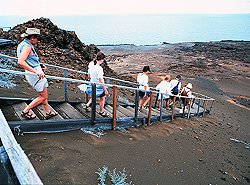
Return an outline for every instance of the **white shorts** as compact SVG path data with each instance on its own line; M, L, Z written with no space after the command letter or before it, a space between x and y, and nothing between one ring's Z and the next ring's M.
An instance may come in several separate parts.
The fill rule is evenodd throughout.
M49 87L48 86L48 82L46 78L41 79L36 75L31 74L27 74L26 76L25 74L26 79L28 82L32 87L34 89L38 92L42 92L44 89L45 88ZM38 66L33 69L37 70L35 71L42 72L42 70L40 66ZM30 72L28 71L26 70L26 72Z

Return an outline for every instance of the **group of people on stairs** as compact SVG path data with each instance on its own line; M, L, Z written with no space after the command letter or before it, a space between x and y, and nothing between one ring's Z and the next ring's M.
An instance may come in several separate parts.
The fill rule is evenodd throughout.
M169 75L165 75L167 76L162 77L162 81L157 85L155 89L160 92L159 93L158 100L164 99L163 100L166 104L166 110L171 110L170 106L173 102L173 99L175 95L176 97L177 102L179 100L177 95L183 96L182 97L181 99L182 103L182 107L180 111L181 114L182 112L184 107L185 107L190 103L190 99L193 97L191 89L192 89L192 85L193 84L189 83L187 85L182 88L181 81L181 76L177 74L176 78L171 80L171 76ZM147 105L150 100L149 94L149 89L150 89L148 84L149 80L148 79L148 75L150 72L150 67L148 66L144 66L142 71L143 72L138 74L137 79L137 83L138 81L140 91L139 92L139 110L145 109ZM161 105L159 102L159 107L161 107Z
M46 112L46 118L48 119L57 115L57 113L51 110L48 103L48 82L45 75L46 66L40 63L39 58L35 50L34 46L39 42L40 38L40 30L36 28L27 28L26 32L20 36L24 38L17 48L18 63L25 71L30 73L25 75L27 82L38 92L39 96L36 98L23 110L21 115L27 119L35 119L36 116L31 109L41 104L43 105ZM89 63L88 70L88 78L91 83L97 83L96 88L96 97L99 98L99 103L100 109L98 113L103 117L107 117L108 113L104 111L105 98L108 94L107 89L104 84L104 73L103 69L101 65L105 62L105 54L102 52L98 52L94 60ZM171 80L170 75L167 75L161 79L163 80L155 87L160 93L159 99L161 99L161 95L166 104L166 110L171 110L170 106L171 100L174 95L181 93L182 96L187 96L188 98L182 98L183 104L185 106L189 103L189 99L193 96L191 90L193 85L189 82L186 86L181 89L181 76L177 75L175 79ZM149 82L148 75L151 71L149 66L144 66L141 73L139 73L137 77L137 81L139 85L139 110L145 109L150 99L149 93L150 89L148 83ZM90 98L85 107L86 111L90 111L90 109L92 102L92 98ZM93 87L89 86L86 91L87 94L92 95L92 88Z

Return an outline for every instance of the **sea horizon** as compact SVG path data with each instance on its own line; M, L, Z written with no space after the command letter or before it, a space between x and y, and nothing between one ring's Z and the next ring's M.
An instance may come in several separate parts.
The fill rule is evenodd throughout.
M132 15L107 15L61 16L44 17L48 18L61 29L75 32L80 40L85 44L92 44L106 46L111 45L134 45L138 46L143 45L158 45L163 43L176 44L174 43L197 42L214 42L225 40L246 41L250 41L250 14L134 14ZM13 27L19 24L21 24L33 19L23 16L0 16L0 27Z

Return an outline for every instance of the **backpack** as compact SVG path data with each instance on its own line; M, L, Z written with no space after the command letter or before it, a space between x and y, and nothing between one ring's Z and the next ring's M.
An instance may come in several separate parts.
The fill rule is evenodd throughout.
M180 82L178 82L176 86L171 90L172 94L177 95L178 93L178 87Z

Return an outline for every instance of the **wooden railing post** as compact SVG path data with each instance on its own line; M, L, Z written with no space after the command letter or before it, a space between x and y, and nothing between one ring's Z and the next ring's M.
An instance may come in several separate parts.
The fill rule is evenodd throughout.
M185 112L186 104L186 97L184 97L183 108L182 118L186 117L185 116Z
M113 116L112 129L115 130L116 129L116 125L117 111L117 104L118 90L117 86L113 86Z
M199 98L198 102L197 115L198 118L199 116L200 106L200 102L201 100Z
M175 95L173 99L173 103L172 112L171 121L174 121L174 113L176 101L176 97Z
M150 92L150 96L149 94L150 99L149 104L148 116L147 121L147 126L150 126L150 121L152 108L153 100L152 101L153 96L153 92L151 90Z
M92 84L92 99L91 114L91 123L93 126L96 122L96 84Z
M159 93L157 93L156 98L155 105L154 103L154 108L158 107L157 106L158 99L159 97Z
M135 112L134 116L135 120L136 121L138 117L138 112L139 98L139 92L140 91L136 90L135 97Z
M208 100L204 100L204 110L202 115L204 116L206 111L207 101Z
M67 103L68 101L68 81L64 81L64 99ZM64 78L68 78L68 70L65 70L64 68Z
M105 100L105 104L108 104L109 96L110 95L106 96ZM107 79L107 84L110 84L110 79ZM106 87L107 91L109 91L109 87Z
M160 122L162 122L162 118L163 104L163 94L161 93L160 105L159 109L160 107ZM157 100L159 96L159 95L158 93Z

